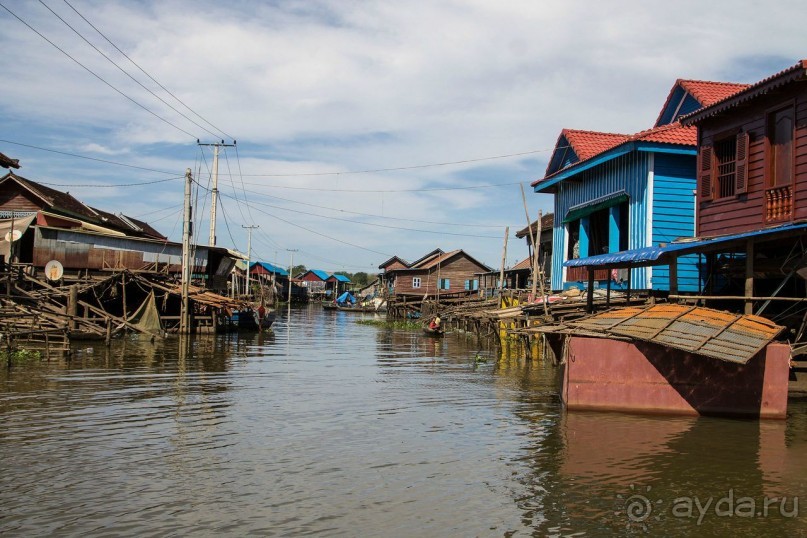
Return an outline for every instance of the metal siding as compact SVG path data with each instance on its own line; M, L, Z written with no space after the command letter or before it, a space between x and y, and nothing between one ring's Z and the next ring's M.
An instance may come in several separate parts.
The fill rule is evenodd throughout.
M555 200L555 229L554 238L555 244L561 245L565 244L565 229L561 222L570 208L623 190L630 196L629 209L629 250L648 246L646 226L647 207L647 176L649 169L650 153L634 151L628 154L617 157L596 167L582 172L574 178L575 182L564 181L560 184ZM563 289L563 265L566 255L565 249L560 256L553 256L553 266L552 287L556 290ZM646 281L646 268L632 268L631 275L631 283L642 283L641 288Z
M694 229L694 191L696 187L696 160L694 156L659 154L655 156L655 189L653 203L653 221L652 244L669 243L680 237L692 237ZM699 290L699 272L697 255L681 257L678 262L678 291L695 292ZM652 289L668 291L670 286L669 277L669 265L656 266L653 272Z

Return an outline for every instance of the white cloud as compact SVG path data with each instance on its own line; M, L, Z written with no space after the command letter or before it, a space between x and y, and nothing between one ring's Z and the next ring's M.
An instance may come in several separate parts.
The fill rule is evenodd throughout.
M241 173L252 174L364 170L470 159L552 147L561 128L569 127L629 133L651 126L675 78L728 79L771 74L804 56L801 20L807 8L796 2L779 3L775 10L760 2L593 2L475 1L346 2L337 1L223 4L211 2L74 2L78 9L166 87L219 128L238 139ZM194 136L211 142L215 138L167 108L99 56L39 4L17 2L10 8L114 87L193 135L184 134L122 97L8 15L3 13L2 66L6 83L0 86L0 118L15 129L5 139L80 153L98 154L150 169L183 171L199 158ZM479 190L379 193L308 191L249 186L254 190L319 205L420 220L521 225L524 219L518 187ZM245 177L244 182L303 187L394 190L528 181L541 176L548 153L530 156L526 170L519 158L395 172L333 176ZM494 265L500 257L501 239L460 239L367 227L277 211L278 217L369 248L414 258L436 246L459 247ZM363 267L380 260L380 255L345 247L272 218L230 203L224 209L238 243L242 219L262 220L273 242ZM121 183L154 179L150 173L72 161L24 148L3 146L0 151L21 158L29 178L57 177L81 184L90 176ZM51 6L122 66L132 69L128 62L63 5ZM182 196L179 184L137 189L158 207ZM121 206L131 205L131 189L107 189L103 204ZM550 197L529 195L532 211L550 207ZM151 89L160 90L134 69L130 71ZM230 171L238 168L234 152L230 150ZM501 236L500 230L483 230L485 235ZM149 206L141 195L136 204Z

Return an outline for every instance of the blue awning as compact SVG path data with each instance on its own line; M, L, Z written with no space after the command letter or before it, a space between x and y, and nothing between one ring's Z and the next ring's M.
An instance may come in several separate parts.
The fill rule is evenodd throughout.
M683 255L691 253L711 251L729 246L732 241L740 243L750 238L763 237L767 240L776 239L778 236L807 231L807 223L785 225L747 232L705 239L694 238L670 243L664 246L654 246L569 260L562 264L567 267L625 267L659 265L668 263L670 257Z
M563 220L563 223L571 222L580 218L591 214L599 210L618 205L629 200L628 194L624 190L609 194L569 208Z

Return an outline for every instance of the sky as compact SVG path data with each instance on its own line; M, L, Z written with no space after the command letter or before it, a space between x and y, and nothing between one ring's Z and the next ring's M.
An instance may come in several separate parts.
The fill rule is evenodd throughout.
M216 244L246 253L252 225L250 258L286 266L291 262L330 272L377 272L379 264L396 255L411 262L436 248L461 249L495 269L501 266L505 233L508 228L507 267L527 257L527 244L513 235L540 214L553 211L552 195L534 193L528 184L541 177L562 128L631 134L652 126L676 78L753 83L807 58L803 25L807 4L799 1L647 1L433 0L377 1L329 0L212 2L207 0L0 0L0 151L23 165L15 174L70 193L88 205L145 220L172 240L181 241L184 174L190 168L194 179L194 238L208 245L214 147L205 144L220 143Z

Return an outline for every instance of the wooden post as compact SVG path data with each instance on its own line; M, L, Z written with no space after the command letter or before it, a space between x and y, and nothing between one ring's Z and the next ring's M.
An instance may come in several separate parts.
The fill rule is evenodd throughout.
M126 284L126 275L124 271L121 278L122 286L122 296L123 310L122 317L124 321L128 321L127 305Z
M669 268L669 291L671 295L677 295L679 290L678 285L678 269L677 256L673 255L670 261Z
M628 276L627 281L626 304L626 306L630 306L631 296L631 269L629 266L627 273Z
M754 259L755 255L754 250L754 244L753 239L748 239L746 250L745 277L745 292L744 294L746 298L744 312L746 314L753 314L753 302L750 298L754 296Z
M592 313L594 309L593 306L594 280L594 268L591 266L587 267L588 271L588 284L586 305L586 309L588 313Z
M608 272L608 275L606 287L606 308L610 308L610 304L611 282L611 268L606 267L606 271Z
M502 291L504 283L504 273L506 260L507 250L507 246L509 234L509 225L505 230L504 241L500 274L499 286L500 306L501 306L502 295Z
M68 306L69 326L71 331L76 331L78 326L77 318L78 314L78 285L75 284L69 287Z
M109 318L107 318L106 327L106 331L105 342L107 346L111 345L112 324L112 320Z

